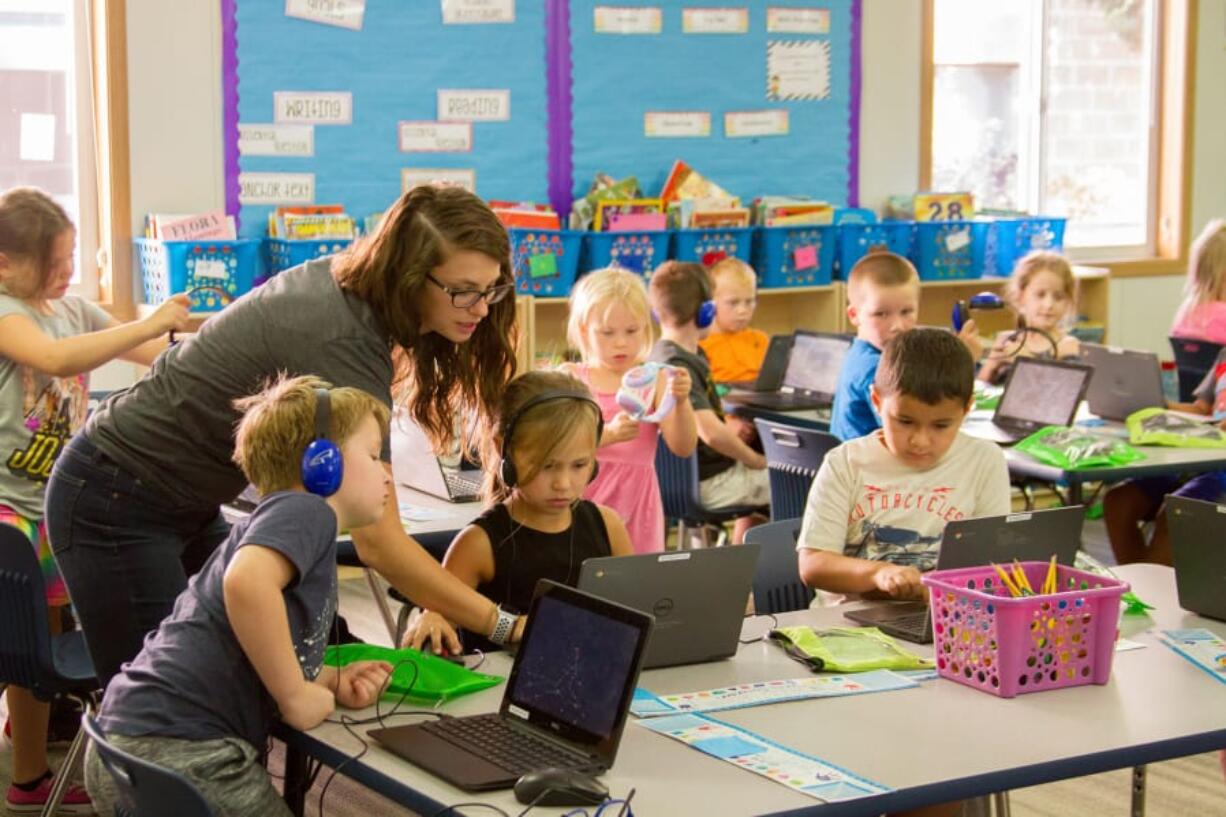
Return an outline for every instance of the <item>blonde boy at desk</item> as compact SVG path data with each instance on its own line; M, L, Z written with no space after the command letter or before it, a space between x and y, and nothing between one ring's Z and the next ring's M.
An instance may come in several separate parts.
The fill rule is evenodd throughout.
M710 334L698 343L710 361L712 378L718 383L753 381L757 376L766 354L769 338L765 333L750 326L756 306L756 272L747 264L734 256L720 261L710 268L708 273L712 283L716 313L715 324Z
M898 599L924 599L926 595L919 574L933 567L946 522L957 519L1008 514L1010 510L1010 483L1004 455L995 444L958 433L960 425L972 406L974 371L971 356L962 340L943 329L923 328L907 330L886 343L870 392L873 407L882 420L882 429L841 445L826 456L811 488L797 543L801 579L821 592L823 602L832 603L849 594Z

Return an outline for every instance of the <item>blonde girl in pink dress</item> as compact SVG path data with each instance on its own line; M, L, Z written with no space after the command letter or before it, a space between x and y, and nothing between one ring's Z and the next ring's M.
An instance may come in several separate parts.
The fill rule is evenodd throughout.
M586 383L602 410L605 425L597 453L600 468L597 479L588 486L583 498L613 508L625 522L636 554L664 550L665 530L662 502L654 464L658 436L679 457L689 457L697 447L697 429L695 416L688 397L692 385L688 373L680 369L661 379L657 394L671 389L677 406L657 423L638 422L619 407L615 398L625 372L645 361L653 341L646 288L641 278L624 269L610 268L592 272L580 279L571 293L567 340L581 353L582 363L563 365L563 369Z

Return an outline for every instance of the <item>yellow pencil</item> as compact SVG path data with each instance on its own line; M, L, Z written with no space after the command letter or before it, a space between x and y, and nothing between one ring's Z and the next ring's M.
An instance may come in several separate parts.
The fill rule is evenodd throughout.
M991 565L999 576L1002 582L1009 591L1012 597L1017 597L1021 595L1020 591L1009 577L1005 570L999 565L991 562Z
M1044 594L1051 594L1057 592L1057 566L1056 555L1054 554L1050 558L1049 566L1044 583Z
M1020 591L1024 591L1023 594L1036 595L1019 561L1015 559L1013 565L1015 583L1016 583Z

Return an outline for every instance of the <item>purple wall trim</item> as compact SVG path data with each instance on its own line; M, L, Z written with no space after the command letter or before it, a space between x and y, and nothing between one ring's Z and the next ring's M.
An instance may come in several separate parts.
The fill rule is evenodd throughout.
M546 76L548 156L548 190L550 203L564 220L571 209L573 188L572 67L569 6L568 0L546 0Z
M234 216L237 226L240 214L239 192L238 107L238 73L236 0L221 0L222 30L222 86L223 108L223 150L225 211Z
M847 205L851 207L859 207L859 168L860 146L860 110L862 79L862 46L861 42L862 24L862 0L852 0L851 13L851 51L849 102L848 198Z

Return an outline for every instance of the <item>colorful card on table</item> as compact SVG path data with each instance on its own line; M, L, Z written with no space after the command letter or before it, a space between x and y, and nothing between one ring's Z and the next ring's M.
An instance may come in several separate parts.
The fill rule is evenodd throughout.
M890 792L889 788L861 777L827 762L780 745L752 732L700 715L685 714L639 721L641 726L691 746L700 751L824 802L836 802Z
M1163 630L1158 633L1159 640L1180 655L1222 683L1226 683L1226 640L1206 629L1179 629Z
M886 669L852 674L822 674L808 677L745 683L723 688L667 695L657 695L641 688L636 689L631 705L631 712L641 718L686 712L711 712L813 698L836 697L917 687L916 681Z

